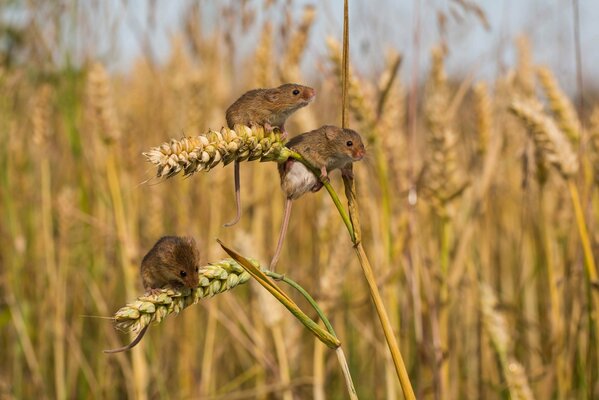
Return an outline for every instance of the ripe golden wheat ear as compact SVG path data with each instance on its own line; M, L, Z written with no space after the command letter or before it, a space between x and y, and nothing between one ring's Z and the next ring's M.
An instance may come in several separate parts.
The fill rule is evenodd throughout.
M117 311L114 316L116 328L124 332L139 332L151 323L159 323L170 314L177 314L186 307L197 303L201 300L232 289L238 285L246 283L250 279L250 275L236 262L230 259L226 259L200 267L198 286L193 289L166 288L160 290L155 294L141 296L135 301L126 305Z
M157 166L157 177L169 178L181 172L186 176L202 171L208 171L221 163L225 166L233 161L251 161L255 160L283 162L289 157L289 150L285 148L278 131L268 133L261 127L250 127L242 125L237 125L232 129L223 127L220 131L210 130L205 134L194 137L188 137L179 140L175 139L153 148L143 154L147 160Z

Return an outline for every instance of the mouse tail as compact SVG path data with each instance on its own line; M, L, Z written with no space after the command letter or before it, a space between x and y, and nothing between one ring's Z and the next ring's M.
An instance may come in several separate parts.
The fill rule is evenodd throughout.
M142 339L150 325L146 325L139 333L133 341L129 344L125 346L115 349L103 350L104 353L109 354L117 353L126 351L131 349L137 345Z
M240 220L241 216L241 208L240 185L240 170L239 161L236 160L234 163L234 185L235 191L236 211L236 215L233 220L229 222L224 224L224 227L230 227L236 224Z
M275 267L277 263L281 253L282 247L286 234L291 213L292 199L287 197L286 201L283 221L282 223L278 241L277 246L269 267L271 271L275 271Z

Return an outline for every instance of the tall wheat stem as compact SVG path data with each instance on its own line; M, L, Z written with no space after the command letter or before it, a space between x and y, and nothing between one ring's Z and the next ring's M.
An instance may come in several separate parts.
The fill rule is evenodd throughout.
M449 361L445 354L449 348L449 304L448 271L450 260L450 221L444 210L440 218L440 256L441 282L441 288L439 296L439 331L440 346L437 350L436 355L440 369L440 385L441 393L449 394Z
M539 214L541 248L543 253L543 260L545 264L549 289L550 311L551 340L555 349L552 353L552 358L556 363L556 373L557 377L556 381L558 394L558 398L562 398L566 397L564 389L567 380L565 377L567 371L564 364L564 359L558 355L562 350L564 345L563 332L563 327L561 315L561 306L558 286L558 282L555 276L556 265L552 256L550 236L545 218L545 191L541 188L539 194L538 204Z
M51 170L49 160L45 155L40 164L41 184L41 202L44 248L46 260L47 277L50 284L57 299L61 299L61 275L59 268L56 264L56 254L55 243L52 236L54 228L52 216ZM66 399L65 378L64 339L63 312L64 302L57 301L54 313L54 322L53 326L54 334L53 340L55 395L57 399Z
M586 269L591 285L595 285L599 284L598 275L587 228L581 204L579 193L574 180L570 178L567 182L571 197L583 250ZM595 300L595 306L599 308L599 291L593 290L593 296ZM595 317L596 321L599 319Z
M131 248L131 240L125 215L124 203L118 173L114 151L109 151L108 158L106 161L106 175L113 206L114 215L119 239L121 246L120 257L125 280L125 288L128 296L132 296L134 292L134 285L133 268L131 264L132 257L130 256ZM133 369L135 380L135 384L136 398L142 400L147 398L147 394L148 372L144 354L141 352L133 352Z
M367 281L376 310L383 328L384 333L401 385L404 397L409 400L416 399L391 324L378 289L372 268L363 247L361 240L361 231L359 213L356 199L355 180L344 175L343 178L348 205L350 220L352 229L347 228L354 244L354 249L357 255L365 277ZM347 125L347 104L349 61L349 9L348 0L344 0L344 7L343 52L342 85L342 126L344 129ZM342 207L337 206L343 218ZM330 194L332 192L327 188Z

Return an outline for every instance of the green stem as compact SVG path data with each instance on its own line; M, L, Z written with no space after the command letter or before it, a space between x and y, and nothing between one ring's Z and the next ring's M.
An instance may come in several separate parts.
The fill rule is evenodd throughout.
M335 350L343 373L349 395L351 400L358 400L357 395L345 356L341 347L341 343L336 336L331 324L313 298L298 284L292 280L282 275L267 270L263 270L235 251L225 246L218 238L217 241L228 254L278 300L315 335L315 336L329 347ZM308 301L312 305L327 328L328 332L324 330L301 310L289 296L284 292L269 278L279 279L292 286L299 291Z
M223 242L218 239L216 240L226 252L255 279L280 302L308 329L330 348L335 349L341 345L340 341L334 336L325 330L305 314L294 301L271 280L259 266L255 265L236 251L227 247Z
M309 302L316 312L321 320L324 324L329 332L335 337L337 336L332 326L322 310L318 305L311 295L296 282L286 276L272 271L264 270L265 274L273 279L282 281L288 284L294 288L303 295L305 299Z
M284 275L273 272L272 271L264 270L263 272L268 276L276 280L280 280L290 285L303 295L306 300L307 300L317 313L319 317L324 324L331 335L338 339L332 326L322 310L310 294L296 282ZM358 399L349 368L345 356L341 347L335 349L346 383L346 384L351 400Z

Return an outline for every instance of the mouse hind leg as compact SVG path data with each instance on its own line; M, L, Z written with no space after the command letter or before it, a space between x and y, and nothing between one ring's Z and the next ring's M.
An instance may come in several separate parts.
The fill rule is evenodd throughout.
M229 222L224 224L225 227L230 227L236 224L240 220L241 214L241 208L240 185L240 170L239 161L236 160L234 163L234 187L235 191L236 211L236 215L233 220Z

